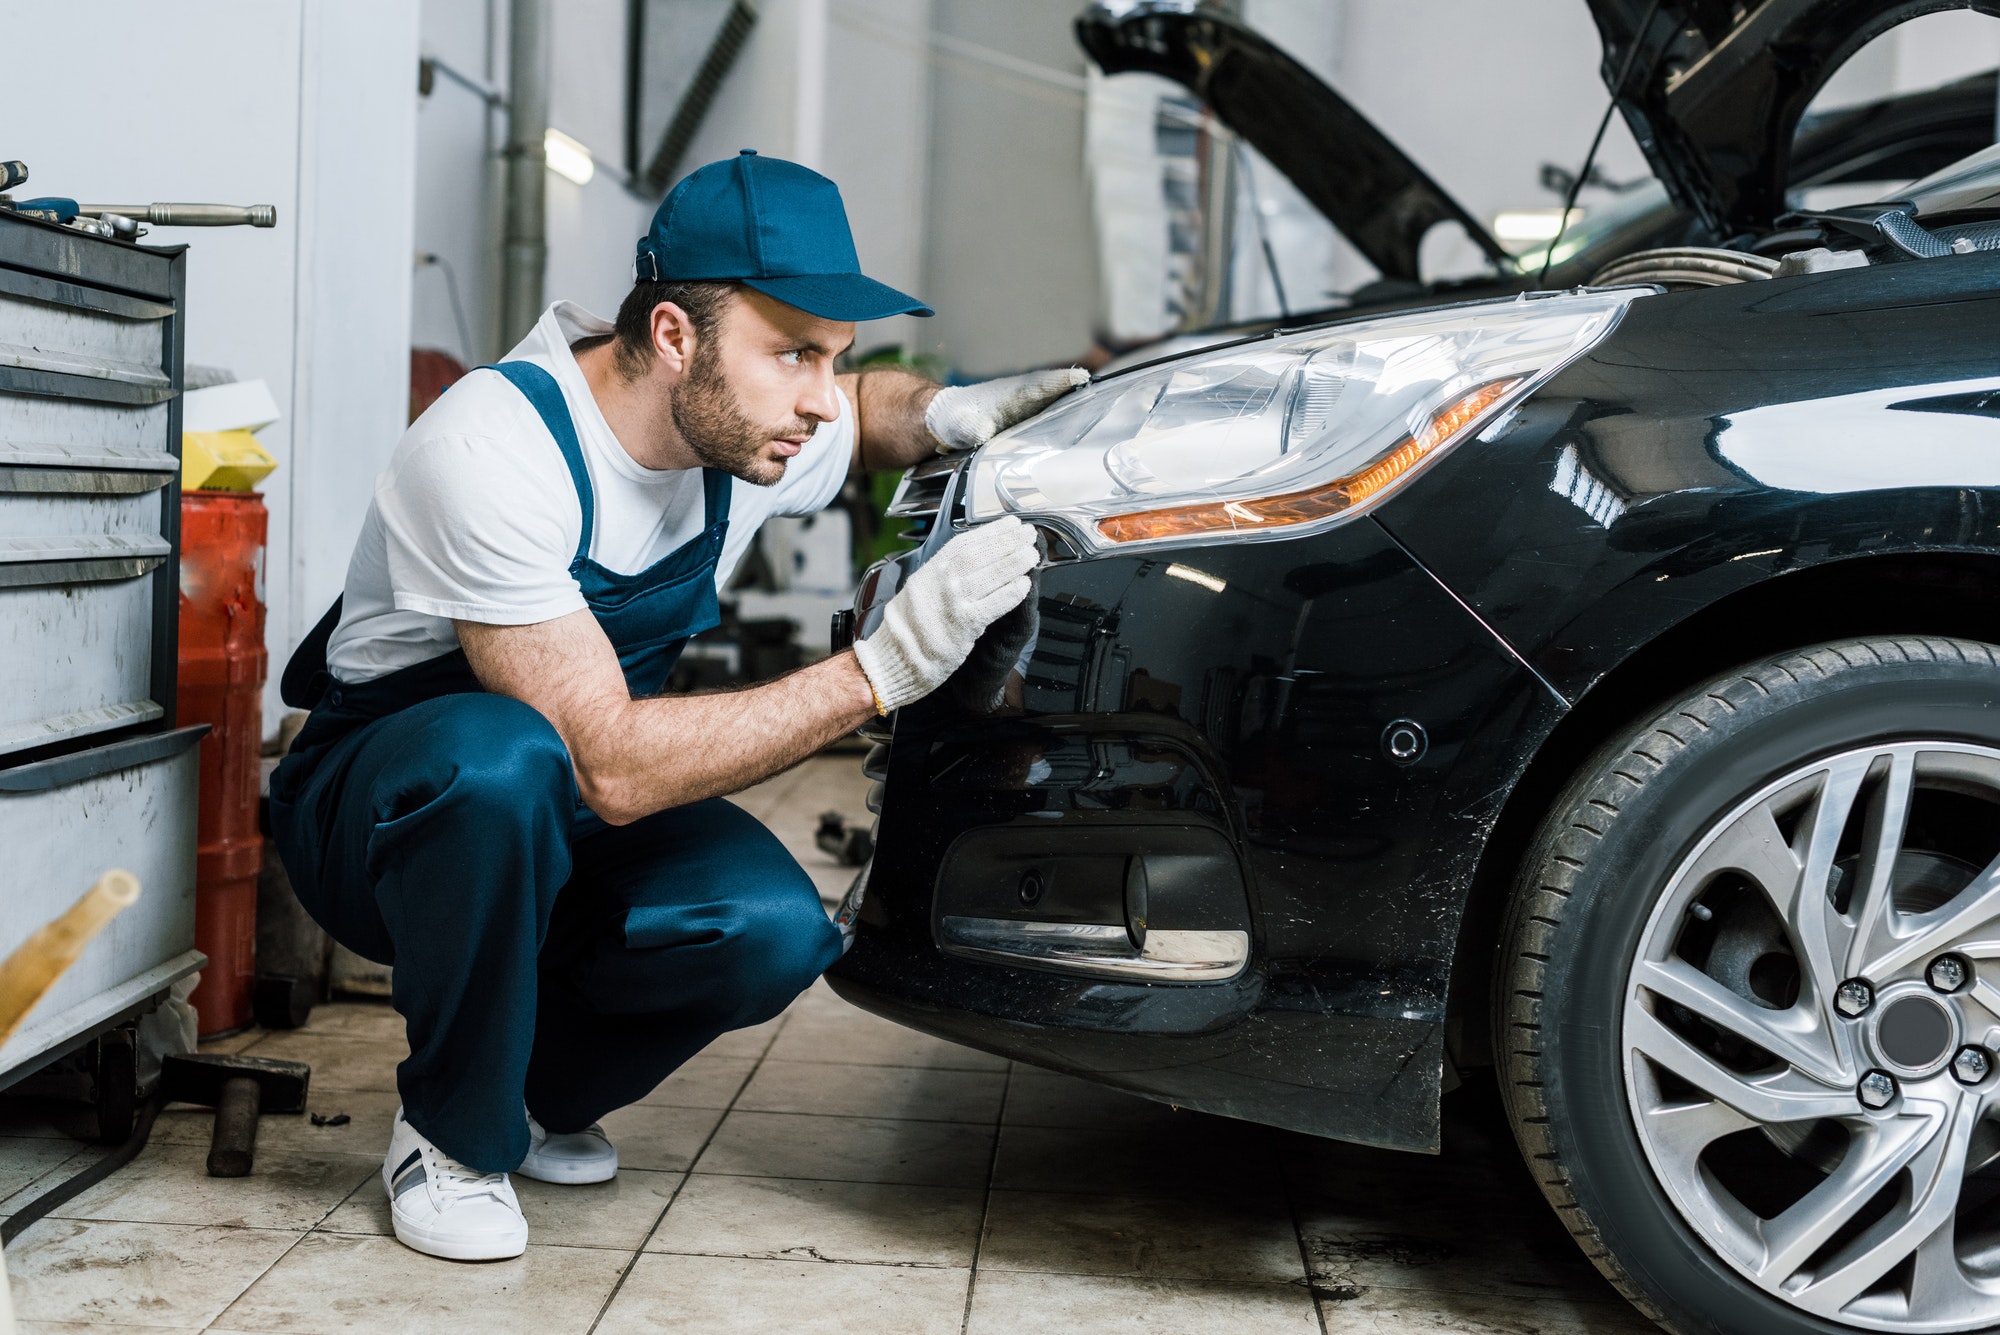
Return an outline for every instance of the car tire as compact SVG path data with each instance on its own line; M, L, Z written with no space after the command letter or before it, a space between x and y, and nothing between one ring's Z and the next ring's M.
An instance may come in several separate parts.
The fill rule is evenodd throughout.
M1773 657L1713 679L1602 746L1555 803L1524 858L1496 947L1493 1019L1502 1093L1519 1145L1544 1194L1597 1267L1646 1315L1675 1331L1749 1335L1910 1328L1887 1313L1902 1282L1911 1314L1918 1314L1917 1280L1873 1280L1852 1307L1810 1312L1726 1256L1728 1224L1675 1203L1715 1183L1670 1171L1680 1160L1656 1160L1655 1124L1640 1128L1642 1089L1680 1091L1652 1111L1680 1112L1711 1098L1718 1126L1739 1112L1715 1084L1681 1086L1678 1069L1661 1070L1634 1040L1653 1020L1680 1025L1688 1014L1637 988L1651 958L1677 969L1695 952L1686 935L1714 919L1703 883L1748 915L1770 907L1703 861L1734 828L1792 797L1751 804L1819 764L1828 777L1862 764L1866 748L1885 747L1842 822L1868 802L1885 802L1896 754L1913 766L1940 764L1960 753L2000 772L2000 647L1934 636L1848 639ZM1813 1172L1839 1171L1857 1140L1836 1120L1842 1148L1821 1161L1797 1148L1822 1125L1779 1120L1712 1143L1689 1137L1701 1156L1784 1141ZM1861 957L1855 945L1825 948L1818 971L1801 958L1795 925L1788 938L1795 1013L1824 1015L1827 1034L1838 1028L1820 979ZM1850 852L1846 871L1829 872L1823 906L1806 908L1810 870L1799 872L1796 913L1863 913L1857 892L1838 890L1855 866ZM1910 853L1900 832L1877 858L1887 868L1877 900L1900 904ZM1844 1241L1823 1242L1798 1274L1833 1276L1860 1234L1857 1224ZM1884 1022L1878 1013L1873 1031L1848 1033L1852 1062L1882 1051ZM1922 1058L1939 1064L1927 1076L1949 1097L1957 1057ZM1741 1060L1746 1070L1771 1053L1753 1043ZM1805 803L1834 802L1832 776ZM1914 1101L1930 1085L1902 1083L1896 1097ZM1748 998L1777 1015L1783 982L1769 999ZM1730 1041L1729 1032L1697 1025L1686 1032ZM1894 1007L1921 984L1897 981ZM1995 1317L1983 1314L1967 1329L1994 1328ZM1641 954L1672 938L1671 954ZM1798 1075L1778 1057L1784 1081Z

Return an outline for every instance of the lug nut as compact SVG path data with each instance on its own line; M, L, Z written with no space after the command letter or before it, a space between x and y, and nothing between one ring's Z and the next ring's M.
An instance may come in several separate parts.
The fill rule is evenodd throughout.
M1964 962L1956 956L1944 955L1931 962L1927 974L1928 981L1933 988L1942 993L1952 993L1962 987L1966 979L1966 968Z
M1867 1012L1872 1005L1873 999L1872 988L1864 981L1854 979L1843 983L1837 988L1834 1000L1836 1010L1848 1019L1858 1018Z
M1882 1071L1869 1071L1860 1082L1856 1093L1862 1104L1871 1109L1879 1109L1887 1106L1896 1096L1897 1089L1894 1079Z
M1967 1085L1975 1085L1985 1078L1991 1068L1991 1063L1987 1054L1980 1048L1968 1046L1960 1050L1953 1059L1952 1072L1959 1081Z

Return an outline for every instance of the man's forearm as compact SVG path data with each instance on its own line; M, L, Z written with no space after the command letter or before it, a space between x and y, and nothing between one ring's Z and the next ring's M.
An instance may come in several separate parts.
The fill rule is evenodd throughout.
M874 694L853 653L844 652L786 676L745 690L636 699L590 728L573 742L573 756L586 803L611 823L623 823L660 810L735 792L791 766L876 714Z
M928 378L899 368L887 367L860 371L853 390L857 419L856 471L902 470L932 456L938 447L924 424L925 410L940 387Z

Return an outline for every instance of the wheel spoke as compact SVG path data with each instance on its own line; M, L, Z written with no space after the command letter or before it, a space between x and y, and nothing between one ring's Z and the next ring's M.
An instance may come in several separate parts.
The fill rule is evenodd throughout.
M1893 942L1896 915L1893 900L1893 873L1906 829L1914 778L1915 752L1901 751L1890 754L1888 772L1867 812L1863 857L1857 872L1858 883L1848 913L1855 933L1846 956L1843 972L1848 977L1870 977L1870 960Z
M1837 1170L1765 1227L1766 1252L1758 1276L1773 1285L1791 1278L1806 1262L1935 1139L1946 1122L1946 1110L1939 1104L1912 1100L1901 1115L1881 1123L1868 1122L1852 1127L1853 1138Z
M1952 899L1928 913L1895 916L1899 929L1893 942L1876 952L1869 962L1870 976L1885 976L1930 956L1956 947L1959 939L1988 927L2000 914L2000 860L1993 862Z
M1648 1131L1654 1136L1659 1147L1689 1170L1707 1146L1725 1136L1760 1124L1719 1100L1695 1103L1661 1104L1646 1109L1642 1115Z
M1790 1290L1796 1302L1827 1317L1836 1316L1913 1253L1930 1235L1953 1224L1971 1134L1978 1121L1978 1100L1966 1098L1953 1105L1932 1104L1940 1129L1927 1137L1908 1165L1912 1187L1898 1208L1863 1232L1807 1283Z
M1789 920L1801 870L1801 863L1781 833L1768 801L1733 822L1704 849L1680 879L1700 886L1722 873L1735 871L1758 885L1782 919Z
M1663 999L1680 1004L1712 1024L1753 1043L1826 1084L1843 1085L1853 1083L1813 1011L1797 1006L1782 1011L1767 1009L1742 998L1680 959L1643 961L1634 967L1633 981Z
M1960 1006L1965 1019L1967 1040L1991 1050L2000 1048L2000 986L1987 977L1978 977L1970 988L1960 995ZM2000 958L2000 941L1961 942L1957 944L1958 952L1976 961Z
M1802 954L1801 967L1821 1008L1831 1022L1830 1006L1838 985L1847 977L1844 967L1855 932L1850 922L1835 911L1829 888L1842 831L1875 757L1863 754L1843 757L1823 769L1819 790L1801 827L1800 837L1806 842L1801 869L1790 904L1780 909Z
M1788 1069L1750 1079L1728 1070L1682 1038L1641 1007L1629 1005L1626 1020L1627 1041L1637 1051L1715 1099L1756 1121L1769 1124L1854 1115L1859 1107L1852 1088L1830 1088Z
M1916 1251L1911 1287L1910 1317L1920 1319L1950 1316L1963 1320L1991 1301L1991 1292L1978 1286L1967 1273L1957 1254L1956 1220L1948 1214L1919 1245Z

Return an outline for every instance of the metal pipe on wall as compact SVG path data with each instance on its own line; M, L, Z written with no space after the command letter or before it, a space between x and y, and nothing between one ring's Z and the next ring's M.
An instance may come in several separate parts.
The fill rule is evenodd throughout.
M529 332L541 313L547 248L545 222L545 136L547 131L550 72L550 0L509 0L509 119L506 158L505 228L502 259L500 353L504 353Z

